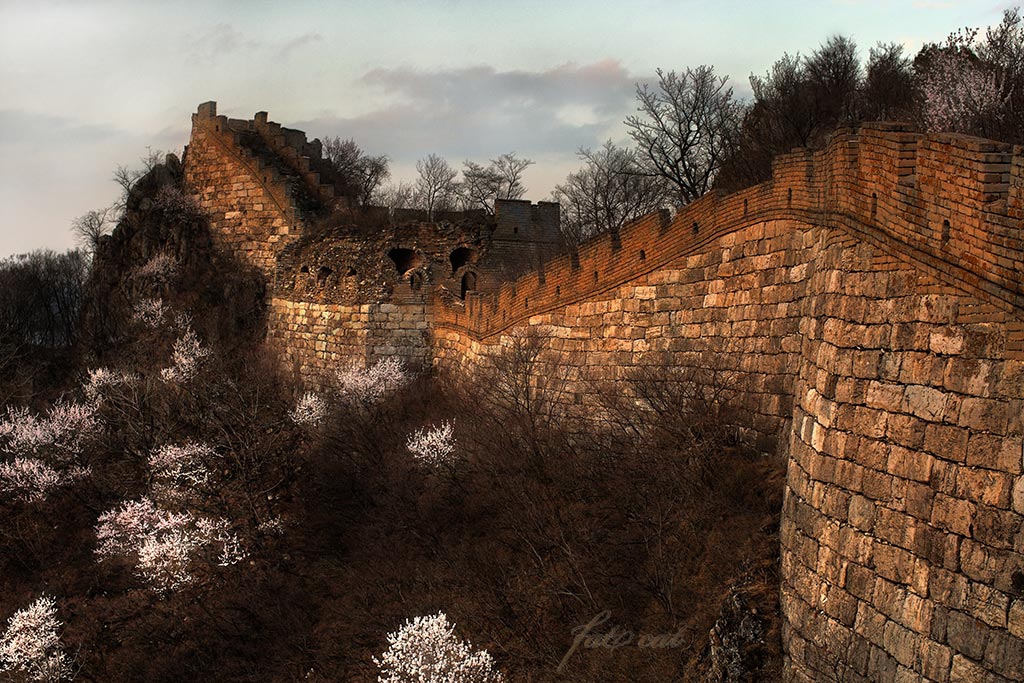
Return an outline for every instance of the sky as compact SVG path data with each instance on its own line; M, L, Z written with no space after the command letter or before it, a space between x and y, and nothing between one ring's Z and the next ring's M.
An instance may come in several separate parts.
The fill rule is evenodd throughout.
M69 228L75 217L113 202L119 192L111 177L117 165L138 166L148 148L180 152L188 140L191 114L202 101L217 100L219 113L242 119L267 110L271 120L306 131L308 137L353 137L366 152L390 157L394 180L413 180L415 159L437 152L458 167L465 158L482 162L511 150L534 161L525 176L529 199L541 200L578 165L577 149L629 140L621 120L635 110L635 84L655 78L655 70L710 64L729 79L738 96L750 96L749 75L762 74L784 53L809 53L832 33L853 36L863 55L878 41L903 43L913 54L924 42L940 41L958 27L995 25L1008 3L995 0L759 0L639 0L599 2L576 0L351 0L345 1L281 0L0 0L0 257L41 248L60 250L75 246Z

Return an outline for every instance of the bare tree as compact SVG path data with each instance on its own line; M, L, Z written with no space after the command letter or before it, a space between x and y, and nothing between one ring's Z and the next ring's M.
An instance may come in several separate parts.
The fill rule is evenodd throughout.
M569 175L563 183L557 186L552 194L561 207L563 233L570 244L577 244L599 233L619 230L625 223L671 204L672 190L667 180L661 176L644 174L633 150L618 147L610 140L597 150L581 149L578 154L584 164L580 170Z
M70 251L60 254L49 251L38 250L27 254L17 255L0 260L0 346L10 342L15 346L23 345L51 348L70 346L76 339L78 317L83 297L83 289L88 270L88 261L80 251Z
M76 218L72 223L71 231L83 249L90 255L95 253L101 238L109 233L112 226L112 215L114 211L113 207L107 207L90 211Z
M534 163L531 159L517 157L514 152L503 154L496 159L491 159L491 166L500 179L498 198L511 200L519 199L525 195L527 189L523 183L522 175L526 168Z
M680 72L658 70L659 86L638 85L636 93L640 115L629 116L625 122L639 148L641 161L646 173L663 177L673 186L678 203L685 204L703 195L712 185L724 159L728 156L734 144L741 117L741 105L733 97L732 88L726 85L727 77L717 77L712 66L703 65Z
M333 167L339 176L344 186L344 193L355 203L362 206L369 205L375 192L390 175L389 161L386 155L367 156L352 139L343 140L338 137L327 137L322 144L324 157Z
M117 167L112 178L122 191L120 195L111 208L118 216L124 212L131 192L138 180L145 176L164 160L166 155L163 151L146 146L147 154L139 159L143 165L139 168L132 168L122 165Z
M854 123L862 116L861 105L864 101L863 82L854 41L842 36L832 36L808 57L785 54L762 76L750 75L750 82L754 97L751 105L745 109L738 139L729 157L723 164L716 186L729 191L758 183L770 177L772 157L799 147L817 147L825 142L836 126ZM883 51L876 56L872 97L881 97L885 89L903 90L901 85L889 83L888 79L897 77L902 66L896 53Z
M526 193L522 178L523 171L534 162L525 158L518 158L513 151L491 160L488 166L467 160L463 164L462 181L459 186L460 197L465 208L482 208L489 213L493 213L495 200L500 199L519 199Z
M857 54L856 44L850 37L835 35L830 37L806 59L805 68L810 86L810 91L819 120L825 122L829 133L836 125L852 123L858 119L857 97L861 82L861 69Z
M862 102L861 108L863 117L870 120L915 120L918 95L911 59L904 55L903 46L896 43L880 44L870 50L861 96Z
M412 184L404 182L398 182L380 186L374 192L371 198L371 205L387 208L391 214L396 210L412 208L414 205L414 197L415 189Z
M448 209L456 197L458 188L455 180L458 174L456 170L452 168L444 158L435 154L431 154L416 162L416 169L419 174L415 187L416 203L428 212L429 219L433 220L435 211Z
M492 166L485 166L469 160L463 161L462 181L460 185L460 197L462 205L468 209L482 208L489 213L493 213L494 201L500 191L501 177Z

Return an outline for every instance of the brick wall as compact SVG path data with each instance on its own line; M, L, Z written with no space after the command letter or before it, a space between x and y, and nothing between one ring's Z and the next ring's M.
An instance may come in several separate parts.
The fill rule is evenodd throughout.
M295 262L288 286L271 287L268 340L309 387L326 387L336 369L352 361L398 354L414 364L465 365L494 350L520 329L542 328L549 338L551 371L569 381L566 409L594 402L595 380L614 381L630 366L652 363L728 371L741 389L735 422L760 449L787 457L787 488L781 526L782 592L788 681L1024 681L1024 372L1024 154L1021 149L958 135L920 135L901 125L874 124L835 134L826 150L796 152L776 159L771 181L728 196L709 194L670 218L658 213L550 259L522 250L503 264L473 263L484 280L531 266L533 271L462 299L429 286L414 290L404 279L379 303L305 283L321 263ZM304 201L331 198L334 187L318 169L319 148L300 133L267 122L226 120L210 102L195 115L185 177L210 215L214 240L260 267L272 282L283 245L302 233ZM492 234L496 254L527 232L543 248L554 208L511 202ZM299 254L335 261L326 247Z
M193 125L185 162L185 182L209 217L210 231L215 245L234 254L260 269L272 283L276 256L287 239L300 231L301 217L288 184L279 171L241 145L236 122L216 114L216 104L211 102L200 106L193 118Z
M587 371L609 380L653 355L674 365L723 368L738 374L744 393L738 420L766 451L778 436L789 463L781 533L787 681L1024 681L1024 356L1021 150L957 135L922 136L899 126L879 125L836 135L826 151L794 153L777 160L772 181L728 197L706 196L668 221L653 215L612 236L601 237L490 294L437 305L434 323L435 362L442 365L472 362L521 328L545 326L556 359L584 369L573 391L588 391Z
M390 356L402 358L411 368L421 368L430 364L432 305L426 297L407 295L402 301L345 305L272 298L268 314L268 343L279 353L283 366L293 372L308 388L320 390L333 386L336 372L354 363L362 365Z

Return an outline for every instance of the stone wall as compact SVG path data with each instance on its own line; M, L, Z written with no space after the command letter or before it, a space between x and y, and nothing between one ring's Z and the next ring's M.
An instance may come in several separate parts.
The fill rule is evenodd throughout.
M320 390L333 386L336 372L354 364L365 365L386 357L400 357L412 368L429 367L433 307L428 298L409 295L396 302L370 303L347 305L272 298L268 314L268 342L280 355L283 366L294 373L307 388Z
M193 126L185 160L185 181L208 216L211 235L216 246L241 258L246 262L257 267L272 282L276 256L289 236L297 233L301 225L301 216L288 184L279 171L241 145L239 134L227 117L216 115L216 103L204 103L193 116Z
M957 135L921 135L899 125L875 124L837 133L822 152L799 151L776 159L771 181L728 196L709 194L675 215L655 214L551 259L544 248L553 207L512 204L490 238L506 264L473 262L472 269L495 286L461 297L404 274L383 301L342 300L346 290L319 275L330 250L297 250L295 263L279 261L285 243L297 244L307 200L331 198L334 185L321 183L318 145L259 116L250 122L225 119L210 102L195 115L185 177L210 215L214 240L261 268L271 283L268 340L308 386L323 388L337 369L351 362L398 354L413 364L466 365L497 349L519 329L544 328L553 364L565 370L573 405L592 402L597 381L614 382L633 366L656 363L729 372L740 392L734 421L762 451L785 456L789 473L781 526L782 594L788 681L1024 681L1024 238L1024 154L1019 148ZM274 287L275 265L293 267L288 286ZM527 274L499 283L500 275L530 267ZM524 231L529 249L517 249Z
M805 253L809 227L790 220L762 222L723 236L693 253L679 257L653 271L590 295L578 302L529 317L527 325L543 328L552 349L584 369L572 391L582 402L593 402L603 380L614 380L624 368L639 364L667 362L676 367L721 370L739 392L737 399L737 426L747 430L763 451L774 451L793 414L793 391L799 347L800 304L808 271ZM502 336L517 329L508 327L498 334L479 339L441 321L440 316L452 309L441 307L435 326L435 359L439 365L473 363L480 355L499 349Z
M801 322L801 359L789 453L788 489L782 518L783 604L789 627L785 639L792 665L791 680L816 681L839 674L839 680L984 681L1024 679L1024 495L1022 440L1024 401L1024 365L1007 351L1016 319L1006 311L941 283L853 238L822 234Z
M654 215L502 286L498 292L436 305L434 324L435 362L443 366L470 363L522 328L544 326L556 358L609 380L654 356L672 365L721 368L738 374L744 394L737 420L769 452L776 436L789 465L781 531L787 681L1007 681L1024 679L1024 344L1021 219L1021 153L1002 145L958 136L921 136L898 126L876 126L836 135L827 150L780 158L772 181L728 197L706 196L669 221ZM573 389L584 393L595 384L581 380Z

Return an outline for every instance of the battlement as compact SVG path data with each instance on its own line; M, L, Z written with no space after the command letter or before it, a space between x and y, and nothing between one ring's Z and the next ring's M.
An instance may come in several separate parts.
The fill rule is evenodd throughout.
M212 101L201 104L193 118L193 126L197 125L217 133L225 132L224 139L236 147L241 155L255 158L259 164L269 170L273 181L285 177L294 184L300 184L309 197L324 205L332 205L336 195L345 190L330 165L322 157L322 145L319 140L308 141L303 131L285 128L278 123L269 121L267 112L257 112L252 120L234 119L217 115L217 103Z
M1024 237L1020 223L1024 210L1024 152L1018 147L955 134L922 134L903 124L870 123L857 130L836 131L827 147L819 151L798 150L775 158L771 180L729 195L710 193L680 210L670 223L663 213L649 215L624 227L618 234L602 234L535 270L503 284L496 293L469 296L465 307L449 305L438 311L438 323L460 328L479 338L490 336L546 311L571 304L655 270L684 254L696 252L724 235L748 225L771 220L794 219L810 224L838 227L936 276L941 281L1010 309L1024 309ZM525 207L516 205L515 222L524 221Z

